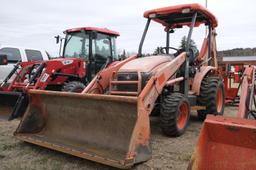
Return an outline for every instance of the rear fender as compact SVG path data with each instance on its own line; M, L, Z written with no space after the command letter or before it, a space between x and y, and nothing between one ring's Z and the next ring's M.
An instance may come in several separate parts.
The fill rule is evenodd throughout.
M211 66L201 66L199 70L198 69L194 78L192 88L192 92L193 92L197 95L201 94L200 93L200 89L202 81L208 73L212 71L216 71L216 68Z

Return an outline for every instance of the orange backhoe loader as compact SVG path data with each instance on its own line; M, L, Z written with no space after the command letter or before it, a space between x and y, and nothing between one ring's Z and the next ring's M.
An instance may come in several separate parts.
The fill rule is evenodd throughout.
M205 8L197 4L187 4L151 10L144 13L147 23L139 47L138 54L128 58L99 72L81 94L74 93L33 90L29 91L30 103L14 135L19 139L31 143L80 157L119 168L128 168L137 163L145 161L151 158L150 139L150 115L154 112L159 112L162 131L166 136L179 136L183 134L188 124L191 109L196 109L200 119L204 119L207 113L222 115L224 108L223 82L217 77L216 34L217 21L214 15ZM163 25L165 29L166 45L160 49L161 54L150 56L142 56L142 47L152 20ZM199 56L190 44L193 29L202 25L207 25L208 33L205 38ZM189 26L186 49L177 49L170 46L170 34L185 26ZM175 53L169 52L175 49Z
M226 117L209 115L206 119L200 133L197 145L195 151L193 155L188 169L201 170L209 169L213 170L217 170L221 169L223 170L240 169L238 170L256 169L256 126L256 113L255 108L256 104L255 95L255 69L256 67L252 65L247 65L243 73L241 87L239 107L236 117ZM240 57L240 64L246 63L246 61L241 61Z

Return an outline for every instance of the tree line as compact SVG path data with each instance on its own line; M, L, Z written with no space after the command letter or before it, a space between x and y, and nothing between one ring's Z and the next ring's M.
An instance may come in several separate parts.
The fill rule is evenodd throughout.
M218 52L218 56L222 57L227 56L256 56L256 48L234 48L234 49L219 51Z
M227 56L256 56L256 47L254 48L237 48L226 50L218 51L218 56L222 57ZM177 48L185 50L187 38L186 36L183 36L181 40L180 44L181 45ZM199 51L196 44L194 40L191 40L190 45L191 48L194 48L197 53L196 52L197 56ZM122 54L119 54L120 59L121 58L125 58L129 56L130 54L130 53L123 50ZM161 47L156 47L156 48L153 53L154 54L144 54L147 55L156 55L160 53L161 53Z

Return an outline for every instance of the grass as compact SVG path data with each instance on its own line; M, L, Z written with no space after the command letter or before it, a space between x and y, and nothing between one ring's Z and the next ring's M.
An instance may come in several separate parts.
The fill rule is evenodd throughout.
M96 163L70 155L44 148L36 145L26 143L16 139L12 136L20 121L13 121L11 122L0 120L0 170L110 170L115 168L113 168ZM159 126L159 121L152 122L151 130L152 136L151 134L152 154L153 152L152 159L144 163L135 166L134 170L163 169L186 169L195 146L202 122L198 121L195 116L192 116L191 122L185 134L178 138L168 138L162 135ZM235 107L226 109L226 113L236 113L237 109Z

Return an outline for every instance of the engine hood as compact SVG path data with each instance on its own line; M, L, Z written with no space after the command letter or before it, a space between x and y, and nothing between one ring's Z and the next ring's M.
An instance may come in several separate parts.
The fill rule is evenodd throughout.
M172 60L173 58L173 57L165 55L156 55L158 56L153 56L138 58L127 63L120 68L118 72L150 72L155 68L161 65Z

